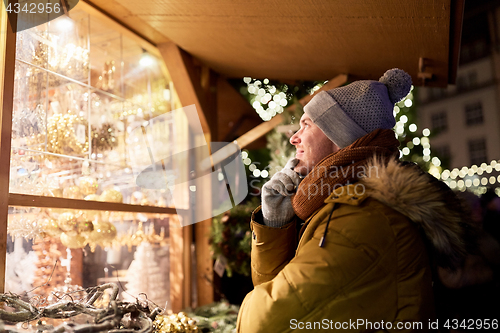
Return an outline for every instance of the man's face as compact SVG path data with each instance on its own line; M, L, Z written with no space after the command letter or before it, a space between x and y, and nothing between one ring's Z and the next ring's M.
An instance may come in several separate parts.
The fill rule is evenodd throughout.
M314 124L308 115L304 114L301 118L300 123L300 128L290 139L291 144L296 147L296 157L300 162L295 166L294 170L298 173L303 176L307 175L313 168L313 167L325 157L341 149L333 143L321 130L316 124Z

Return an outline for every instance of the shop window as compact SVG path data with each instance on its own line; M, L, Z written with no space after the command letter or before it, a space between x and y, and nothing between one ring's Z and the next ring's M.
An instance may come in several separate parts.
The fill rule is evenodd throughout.
M468 73L468 77L469 85L470 87L474 87L478 85L477 78L477 72L475 71L471 71Z
M479 165L482 163L487 161L487 152L486 139L483 138L479 139L469 140L468 145L470 160L470 165Z
M444 145L440 146L432 145L432 150L435 154L441 161L441 165L443 168L447 168L450 166L451 162L451 157L450 146L448 145Z
M466 124L467 126L471 126L481 124L484 122L483 115L483 110L482 103L480 102L474 102L476 103L471 103L466 105L465 108L465 114Z
M431 116L431 122L432 130L435 131L440 131L438 132L446 131L448 127L447 119L447 115L446 111L441 111L439 112L433 113Z
M7 257L7 286L19 293L43 285L60 255L68 262L63 269L60 264L54 271L52 283L40 289L48 296L55 286L64 289L66 272L71 272L72 284L86 287L119 279L136 295L140 283L138 271L147 279L153 273L158 289L149 291L141 290L158 304L164 304L168 299L169 268L168 253L170 220L178 230L179 221L173 206L173 197L168 188L155 191L142 188L136 184L137 173L177 149L182 151L187 149L191 134L187 119L160 117L181 106L159 59L145 51L137 41L121 31L117 31L104 19L95 17L83 10L83 5L71 10L71 18L64 16L36 27L18 32L16 49L9 191L9 204L8 230L11 237L21 239L13 244ZM26 259L26 276L19 278L13 260ZM59 198L70 199L72 209L47 207L47 203L61 202ZM134 261L139 262L132 282L126 272ZM30 195L29 204L35 207L24 207L23 196ZM101 205L99 210L90 210L87 205ZM34 273L39 280L30 280L29 272ZM189 193L178 195L187 202ZM162 293L155 301L154 294L161 289ZM102 211L103 202L111 209ZM44 260L48 252L54 255ZM141 287L149 285L146 279ZM27 244L22 237L31 240ZM134 254L139 247L142 252ZM142 59L149 57L147 64Z

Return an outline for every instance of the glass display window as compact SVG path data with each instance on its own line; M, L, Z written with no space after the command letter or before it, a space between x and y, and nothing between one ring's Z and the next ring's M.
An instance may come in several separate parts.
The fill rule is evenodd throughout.
M86 4L72 9L69 16L64 15L45 24L17 33L10 161L7 261L6 290L18 290L43 286L47 295L62 288L86 287L107 282L120 282L130 295L139 295L145 278L153 287L147 292L149 298L162 305L169 300L169 234L174 220L176 234L182 234L170 187L150 189L139 186L135 178L144 169L165 157L188 148L190 133L187 119L169 112L181 107L173 86L159 59L143 48L138 41L92 12ZM177 201L185 203L182 208L188 208L189 197L187 193L177 193ZM188 163L180 174L174 176L187 178L188 168ZM178 247L176 257L183 260ZM138 272L150 272L139 277ZM24 262L22 268L16 262Z
M132 132L150 120L157 122L155 126L147 126L153 131L150 144L159 149L162 156L169 153L169 147L183 147L186 142L178 142L173 126L178 131L188 131L188 126L174 126L173 122L154 120L174 109L176 96L171 90L171 85L160 65L160 60L143 49L138 42L111 28L109 24L77 7L68 16L64 15L46 24L23 31L17 37L15 88L11 160L10 193L50 196L66 191L61 197L83 199L88 195L85 190L69 194L67 187L79 187L82 179L92 178L99 200L118 203L137 204L166 207L172 203L171 196L167 188L162 191L149 191L136 185L135 179L138 163L144 168L153 162L148 158L147 145L141 145L142 152L131 148L130 144L137 140ZM112 190L120 192L121 197L107 195ZM133 198L139 197L139 192L143 198L139 201Z

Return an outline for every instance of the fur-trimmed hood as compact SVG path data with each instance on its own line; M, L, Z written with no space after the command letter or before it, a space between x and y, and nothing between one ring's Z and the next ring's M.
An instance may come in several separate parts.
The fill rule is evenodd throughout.
M469 223L467 211L453 191L444 183L422 170L415 164L401 162L392 158L387 163L378 158L373 158L368 162L366 170L371 170L360 181L365 187L368 195L401 213L420 226L427 238L432 248L437 264L444 267L455 268L460 265L467 252L465 239L472 230Z

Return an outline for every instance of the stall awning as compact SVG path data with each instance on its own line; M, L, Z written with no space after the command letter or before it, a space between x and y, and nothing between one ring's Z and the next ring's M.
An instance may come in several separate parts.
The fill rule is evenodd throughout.
M400 67L411 74L416 84L423 84L418 76L420 59L425 59L424 66L419 69L433 75L433 79L425 83L434 86L444 86L455 81L464 1L446 0L302 0L288 1L266 0L214 0L192 1L156 0L133 1L129 0L94 0L88 1L156 44L170 40L219 73L229 77L239 78L245 76L285 80L324 80L346 73L355 78L377 79L387 68Z

